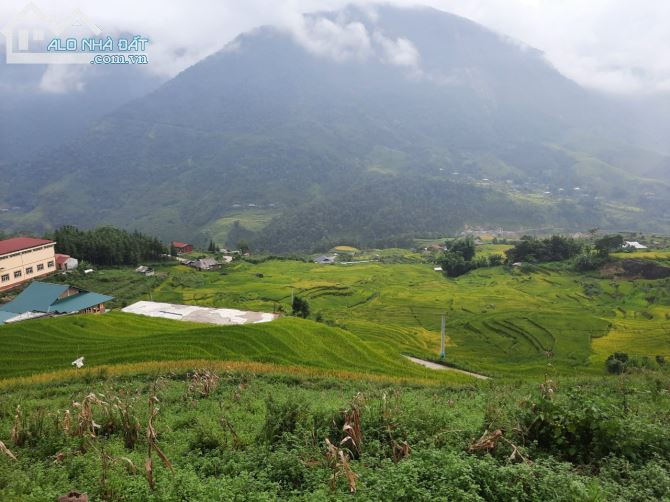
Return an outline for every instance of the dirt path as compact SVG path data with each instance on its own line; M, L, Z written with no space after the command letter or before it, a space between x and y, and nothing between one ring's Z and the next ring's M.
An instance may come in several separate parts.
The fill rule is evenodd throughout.
M476 373L458 369L446 366L432 362L410 356L403 356L417 364L419 364L427 368L435 370L443 370L455 372L467 375L478 379L485 380L489 380L490 377Z

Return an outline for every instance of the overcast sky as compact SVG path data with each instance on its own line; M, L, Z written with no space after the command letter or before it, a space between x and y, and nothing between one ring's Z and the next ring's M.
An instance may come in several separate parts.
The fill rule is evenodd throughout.
M559 71L583 85L617 93L637 94L670 91L670 0L428 0L421 2L405 0L390 0L393 5L428 5L463 16L544 51L548 59ZM333 0L200 0L189 2L182 0L117 0L113 1L35 0L35 4L50 16L61 17L77 7L106 33L123 31L145 35L152 40L150 53L151 63L148 70L169 77L219 49L238 34L260 25L273 24L298 32L302 29L300 13L336 9L350 3L361 4L373 9L374 3L365 0L357 2ZM67 79L81 78L81 70L60 68L55 72L53 67L45 78L49 84L47 90L76 90L78 83L68 84ZM0 5L0 28L28 3L24 0L1 0Z

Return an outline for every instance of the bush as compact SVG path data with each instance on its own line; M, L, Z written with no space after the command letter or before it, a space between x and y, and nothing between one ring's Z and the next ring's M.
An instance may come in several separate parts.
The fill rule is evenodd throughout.
M293 315L304 318L308 318L310 311L309 303L304 299L298 296L294 296L292 304L292 311Z
M580 272L596 270L606 262L601 256L595 255L588 253L584 253L579 255L575 259L574 266L575 270Z
M499 254L494 254L489 256L489 266L499 266L503 264L504 262L504 256Z
M260 435L263 440L271 445L278 444L286 434L293 434L298 430L300 423L306 420L308 409L307 404L303 401L290 396L285 401L279 402L275 400L271 395L266 400L266 415L264 425Z
M622 374L625 370L625 364L617 359L608 359L605 364L608 373L613 374Z
M627 364L629 360L628 354L620 352L616 352L608 357L605 363L606 368L609 373L614 374L622 374L626 370Z
M460 254L447 252L439 262L444 272L448 277L457 277L466 273L471 270L472 264L465 261L463 257Z
M612 455L623 457L635 462L639 462L653 457L656 452L663 451L670 439L664 428L639 423L634 417L626 412L626 403L622 406L577 390L567 394L563 400L544 396L529 402L527 410L521 417L523 439L530 440L537 449L577 464L592 464ZM612 359L621 363L619 359Z

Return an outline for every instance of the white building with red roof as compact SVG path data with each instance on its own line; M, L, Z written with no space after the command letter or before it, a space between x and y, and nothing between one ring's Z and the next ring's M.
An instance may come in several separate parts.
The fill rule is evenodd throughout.
M78 267L79 263L77 259L65 254L55 253L56 266L59 271L69 271L74 270Z
M0 241L0 290L6 290L37 278L47 275L56 271L55 242L49 240L26 237L17 237Z

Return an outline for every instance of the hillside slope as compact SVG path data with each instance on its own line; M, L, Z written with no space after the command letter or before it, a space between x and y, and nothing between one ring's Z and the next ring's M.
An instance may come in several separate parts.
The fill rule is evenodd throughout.
M640 167L638 154L611 158L592 147L604 136L626 153L629 147L621 141L622 121L606 100L584 90L555 71L536 50L507 39L463 18L430 9L383 8L372 18L357 9L307 16L300 37L267 26L243 35L221 51L190 68L148 96L123 107L91 128L82 140L15 169L0 198L22 210L0 216L10 228L42 229L67 222L87 226L105 222L154 232L166 239L176 236L205 242L217 221L243 209L266 209L276 217L267 232L260 231L259 246L283 250L290 241L295 249L304 249L333 236L370 241L407 234L409 227L395 216L413 211L417 198L403 196L406 176L422 188L412 187L409 192L426 195L428 185L442 186L420 201L437 213L444 225L420 224L409 233L505 221L521 227L541 223L572 227L584 224L607 226L642 225L651 230L666 228L670 181L657 179L658 169L643 167L666 165L665 156L644 151L649 159ZM360 226L349 203L338 204L336 196L350 201L362 187L395 186L389 197L398 203L398 210L376 211ZM389 194L371 191L364 212L387 205ZM318 231L303 232L315 211L331 213ZM465 186L471 202L448 198ZM341 38L353 32L360 37L343 45ZM537 200L529 196L551 192L553 197ZM489 200L510 200L506 208ZM472 187L487 178L477 193Z

